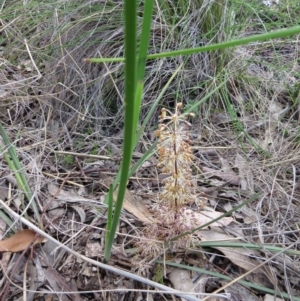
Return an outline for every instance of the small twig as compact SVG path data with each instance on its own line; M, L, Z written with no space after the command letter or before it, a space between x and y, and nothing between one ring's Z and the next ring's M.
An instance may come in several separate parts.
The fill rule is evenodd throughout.
M56 176L58 175L54 175L44 172L42 172L42 174L48 176L62 181L74 186L76 186L80 188L83 188L84 186L84 185L76 183L77 182L66 180L63 178Z
M112 160L112 158L107 156L97 155L88 154L84 153L80 153L65 151L55 151L56 154L59 154L72 155L76 157L80 157L91 158L107 160Z
M39 70L31 54L26 38L24 41L27 51L32 63L38 74L38 77L37 75L36 80L40 79L42 76L42 75Z

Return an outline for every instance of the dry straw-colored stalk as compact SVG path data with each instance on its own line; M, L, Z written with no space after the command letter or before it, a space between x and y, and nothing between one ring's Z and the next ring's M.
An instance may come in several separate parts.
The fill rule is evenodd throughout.
M175 208L179 208L184 204L193 202L195 200L195 196L192 177L191 165L193 160L193 156L190 144L189 133L190 125L181 114L182 103L177 103L174 115L168 110L163 108L159 120L160 121L159 130L155 133L159 137L158 146L159 163L157 167L160 167L162 172L169 175L163 182L164 186L159 198L161 203L166 206Z
M196 197L191 166L193 159L189 136L190 124L181 113L182 103L178 103L173 114L168 109L163 109L159 118L159 128L155 133L158 138L158 144L157 148L158 152L159 167L162 173L167 174L167 178L163 182L163 186L161 191L158 196L158 200L151 209L157 223L146 226L144 230L144 239L137 243L143 258L152 258L160 254L163 250L163 243L169 241L168 248L175 249L178 247L184 247L189 246L193 238L190 236L183 237L178 240L171 243L169 240L173 237L177 236L187 231L191 230L191 223L187 223L183 206L189 204L196 202Z

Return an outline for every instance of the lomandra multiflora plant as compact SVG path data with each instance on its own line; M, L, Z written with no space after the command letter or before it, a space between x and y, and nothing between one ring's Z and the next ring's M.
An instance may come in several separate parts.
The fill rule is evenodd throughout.
M187 235L173 241L171 239L187 231L192 230L193 224L189 221L189 217L186 213L185 209L188 205L195 204L202 206L199 201L197 202L191 166L193 162L193 155L189 135L191 125L181 113L182 103L177 103L174 114L167 109L163 109L159 118L159 128L156 132L156 137L158 137L158 145L157 147L160 172L166 175L159 193L156 202L151 209L155 222L145 227L144 233L144 237L138 245L141 252L144 258L154 257L162 253L165 246L173 251L180 247L190 246L193 240L191 236Z
M164 186L159 198L160 203L167 207L174 212L178 211L184 204L194 202L194 193L191 166L193 160L193 156L190 144L189 131L190 125L181 114L182 103L177 103L174 115L168 110L164 108L161 113L159 121L160 122L159 129L155 134L159 137L158 146L159 163L158 165L163 173L167 174L168 176L164 181Z

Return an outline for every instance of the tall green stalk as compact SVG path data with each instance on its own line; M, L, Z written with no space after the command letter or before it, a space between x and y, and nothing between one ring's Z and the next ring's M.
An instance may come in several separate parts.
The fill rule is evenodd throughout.
M138 58L136 54L137 44L137 0L124 0L125 26L125 96L124 100L125 104L125 121L123 151L123 158L121 166L120 177L117 198L115 204L114 212L112 214L112 185L109 192L110 198L108 203L111 214L108 215L107 232L106 238L104 259L108 261L110 257L114 238L119 221L128 180L132 155L136 141L136 136L143 92L143 83L145 68L148 45L151 23L153 0L145 0L142 29Z

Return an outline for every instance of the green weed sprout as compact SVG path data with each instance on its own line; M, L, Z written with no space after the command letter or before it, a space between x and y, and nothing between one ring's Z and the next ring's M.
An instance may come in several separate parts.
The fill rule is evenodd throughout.
M0 125L0 134L2 137L4 142L4 146L0 146L0 150L8 164L11 170L14 174L16 178L18 185L19 189L23 191L34 213L36 221L39 223L41 222L39 212L36 204L33 198L33 195L24 172L22 172L22 167L19 160L15 149L13 145L10 141L9 138L1 124ZM25 205L23 203L23 209L25 209ZM27 216L27 212L25 212L25 216Z

